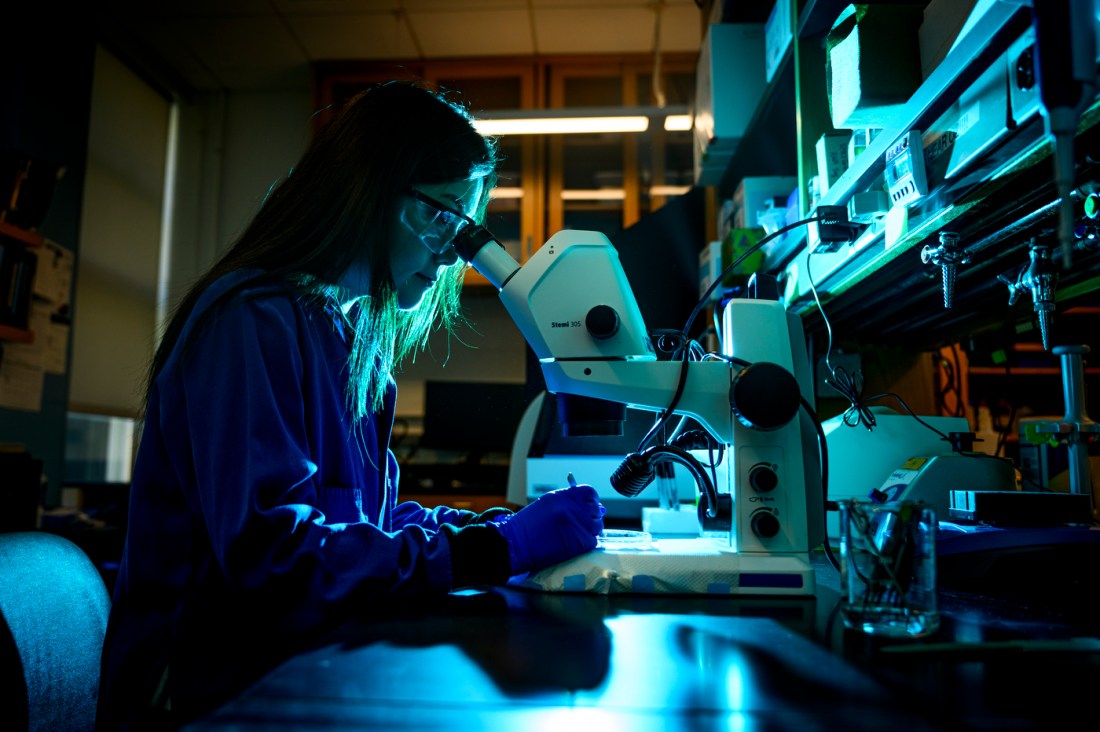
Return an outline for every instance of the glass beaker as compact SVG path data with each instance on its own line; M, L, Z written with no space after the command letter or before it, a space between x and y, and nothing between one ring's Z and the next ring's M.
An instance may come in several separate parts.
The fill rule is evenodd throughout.
M939 628L937 592L935 535L937 522L934 510L926 504L910 501L882 503L854 500L840 501L840 550L842 593L842 616L846 627L871 634L898 637L918 637L931 634Z

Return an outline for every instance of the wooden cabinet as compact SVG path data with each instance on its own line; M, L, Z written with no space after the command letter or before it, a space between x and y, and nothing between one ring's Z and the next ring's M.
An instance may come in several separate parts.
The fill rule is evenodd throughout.
M315 102L320 110L344 101L371 84L392 80L421 81L442 92L454 91L475 115L480 110L533 109L538 103L537 65L530 60L510 64L472 61L346 62L323 62L314 67ZM501 163L499 170L498 191L488 210L486 224L501 240L511 255L522 262L545 237L541 204L544 172L540 141L526 136L499 140ZM470 269L467 274L467 284L480 285L489 283L479 274ZM316 124L323 124L328 117L320 115Z
M497 192L488 211L487 225L516 259L523 262L554 233L565 228L592 229L611 235L631 225L691 184L690 132L667 132L659 126L644 133L504 136L498 138L501 154ZM455 61L365 62L321 62L313 68L316 105L321 109L347 98L369 84L392 79L421 80L440 90L456 90L475 115L480 111L582 108L655 107L654 90L663 89L667 105L686 111L693 83L695 56L675 53L663 59L657 85L653 81L653 58L644 57L552 57ZM481 276L471 270L466 284L488 284Z
M684 192L692 186L691 131L665 131L662 117L654 117L646 133L573 134L547 138L550 158L547 197L547 226L549 234L564 229L598 230L610 236L638 222L644 215L658 209L671 196ZM658 82L654 84L652 59L581 59L558 62L549 69L549 107L553 109L665 108L688 111L694 84L694 57L680 56L663 60Z

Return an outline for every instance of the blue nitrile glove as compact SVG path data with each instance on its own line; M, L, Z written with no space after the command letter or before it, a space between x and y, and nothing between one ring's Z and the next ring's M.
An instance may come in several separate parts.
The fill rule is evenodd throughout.
M590 485L581 484L548 492L513 515L489 523L504 536L508 544L512 576L538 570L563 561L596 548L598 534L602 533L604 508L599 502L596 490Z

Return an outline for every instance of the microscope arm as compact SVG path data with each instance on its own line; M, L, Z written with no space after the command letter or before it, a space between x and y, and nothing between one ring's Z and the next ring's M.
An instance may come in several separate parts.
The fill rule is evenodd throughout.
M622 361L558 361L542 362L542 370L549 391L597 398L624 404L628 407L646 411L663 412L669 406L676 391L684 364L678 361L626 362ZM730 364L724 361L702 361L686 363L687 377L685 388L673 413L692 417L720 443L729 444L732 440L731 407L730 403L731 381L734 372Z
M731 439L730 393L732 366L724 361L702 362L658 361L636 300L620 264L617 252L604 235L597 232L569 230L557 233L521 267L483 228L467 227L455 242L459 255L500 290L500 299L539 360L549 392L600 399L647 411L662 412L669 407L678 388L682 369L687 368L687 379L675 413L693 417L719 441L728 444Z

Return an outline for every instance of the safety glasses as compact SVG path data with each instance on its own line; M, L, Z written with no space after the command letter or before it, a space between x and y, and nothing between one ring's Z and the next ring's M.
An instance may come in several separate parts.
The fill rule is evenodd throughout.
M463 213L434 199L418 190L409 187L406 192L414 200L409 221L418 234L422 243L434 254L439 255L450 245L461 230L467 226L476 225L475 221Z

